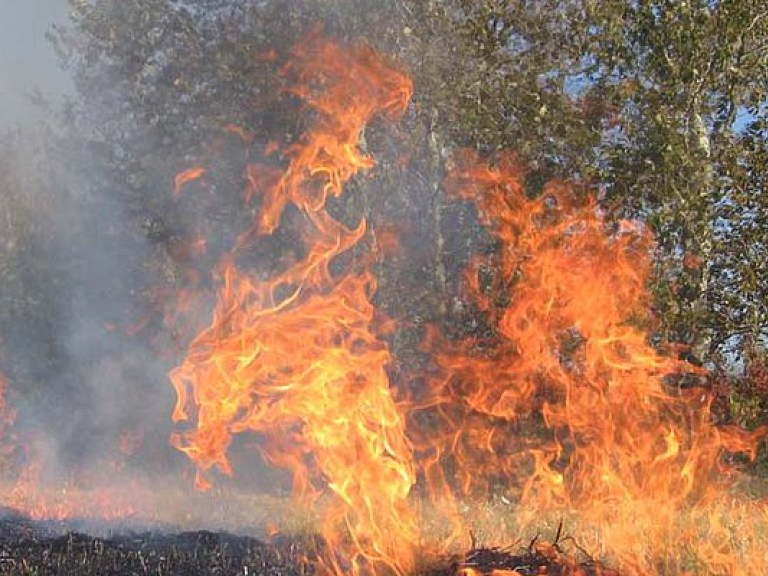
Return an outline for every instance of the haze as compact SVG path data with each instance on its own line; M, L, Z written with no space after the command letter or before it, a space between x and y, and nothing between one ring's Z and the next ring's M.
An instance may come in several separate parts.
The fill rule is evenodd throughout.
M27 124L41 117L39 108L32 103L30 95L37 92L46 100L54 101L69 89L71 84L65 73L58 68L57 56L50 43L44 36L53 24L65 21L68 11L68 0L0 0L0 130Z

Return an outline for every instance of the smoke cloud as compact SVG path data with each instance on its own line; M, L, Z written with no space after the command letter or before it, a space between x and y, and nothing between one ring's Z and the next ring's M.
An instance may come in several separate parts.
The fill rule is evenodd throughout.
M66 21L68 2L60 0L4 0L0 5L0 104L0 129L26 124L40 117L41 109L35 102L40 100L53 101L72 90L72 84L66 73L59 68L55 52L45 36L51 26Z
M117 516L132 506L130 498L116 499L104 509L94 496L64 503L62 488L84 491L109 487L115 495L142 482L169 482L173 473L182 485L183 456L167 445L171 429L170 414L174 399L166 374L173 360L159 354L147 337L137 333L140 322L162 322L161 313L141 306L147 302L144 265L152 247L144 230L128 214L118 192L99 185L99 169L84 149L67 145L67 133L57 116L65 97L73 93L73 81L61 67L52 44L45 36L53 25L66 23L68 2L60 0L4 0L0 5L0 255L0 368L7 381L7 402L15 412L15 424L2 444L13 451L12 462L2 471L8 487L3 490L3 503L40 516L102 515L112 505Z

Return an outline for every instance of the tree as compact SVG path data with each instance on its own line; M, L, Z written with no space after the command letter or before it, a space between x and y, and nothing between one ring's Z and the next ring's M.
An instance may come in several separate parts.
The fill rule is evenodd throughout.
M607 163L609 173L617 174L611 193L627 206L627 198L635 198L641 215L646 216L657 237L661 251L657 297L669 340L690 344L697 359L710 360L727 349L735 335L762 330L758 317L765 317L757 301L757 285L746 280L733 282L733 275L746 264L751 269L760 265L728 240L753 209L734 194L733 181L740 165L760 159L741 134L739 116L749 115L760 125L768 90L765 44L768 39L768 14L761 2L661 2L640 5L622 13L623 25L630 30L623 49L616 43L607 45L602 61L609 75L615 78L611 91L624 97L622 113L626 120ZM749 241L764 245L766 237L754 233ZM741 304L736 306L735 294L741 294ZM747 327L744 316L756 321ZM742 186L753 187L742 180Z
M216 205L197 224L217 228L222 239L239 215L239 168L244 163L241 142L222 135L222 127L233 123L253 132L261 143L301 131L299 116L277 103L281 86L274 57L315 26L349 41L360 38L399 59L413 76L416 88L411 115L397 136L367 135L382 157L376 181L358 182L362 199L345 207L351 219L366 213L372 220L409 222L413 233L404 237L406 260L383 268L380 298L404 291L414 296L409 303L389 302L391 312L432 321L445 316L470 252L487 241L469 211L444 201L440 186L452 151L466 146L488 152L512 147L531 168L528 184L532 195L551 177L574 179L599 195L602 207L616 217L640 218L650 227L659 242L654 289L658 319L657 342L685 343L694 361L719 363L762 341L768 318L764 256L768 242L764 193L766 99L768 95L768 15L761 1L626 2L489 0L436 2L327 0L310 5L261 2L95 0L73 3L73 23L58 31L57 44L75 72L80 101L77 114L97 159L109 169L110 187L121 194L175 269L173 246L190 235L188 214L166 192L175 172L194 163L220 163L207 184L217 189ZM409 157L408 170L398 169L397 154ZM395 190L387 195L376 194L377 189Z

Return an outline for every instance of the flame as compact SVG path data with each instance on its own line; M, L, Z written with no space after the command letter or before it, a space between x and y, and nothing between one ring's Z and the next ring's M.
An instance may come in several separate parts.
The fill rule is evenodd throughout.
M180 196L183 188L188 183L202 178L206 172L204 168L199 166L197 167L193 167L177 174L174 179L174 194L177 198Z
M210 485L205 472L215 468L228 475L233 472L227 453L234 435L247 431L256 432L265 439L261 449L266 461L293 472L294 494L310 506L326 496L334 502L324 508L323 534L332 553L323 559L329 571L348 574L388 568L403 574L412 566L413 547L418 535L413 514L405 504L416 477L403 419L392 396L385 368L390 356L386 346L373 331L374 309L369 299L377 287L373 276L365 270L338 277L330 272L330 262L357 244L366 233L366 221L349 229L326 212L326 200L342 195L344 184L355 174L373 166L373 160L358 147L365 125L376 115L394 115L404 109L411 93L410 80L365 47L348 51L315 35L293 51L291 60L282 71L291 92L313 111L316 121L301 140L281 153L288 163L283 171L252 164L246 171L246 198L261 197L260 216L252 229L241 237L237 249L277 229L285 207L291 203L304 213L306 254L267 281L236 267L236 251L222 263L214 321L192 341L184 362L170 374L178 399L173 420L184 422L195 409L195 427L176 434L171 441L200 467L196 484L204 489Z
M223 131L237 135L241 139L244 144L248 145L252 143L255 137L255 135L250 131L242 127L235 124L228 124L223 127Z
M169 375L178 398L172 418L181 425L171 442L196 464L196 486L208 489L217 473L235 474L229 451L238 434L255 434L264 460L292 473L294 500L317 516L325 544L318 561L320 572L338 574L413 574L418 557L465 547L468 532L487 532L498 545L565 517L578 533L576 550L589 552L627 576L654 574L768 574L768 504L739 493L733 454L754 458L764 427L751 432L712 424L710 392L675 385L677 375L704 372L649 345L650 303L646 287L654 241L641 223L607 219L592 198L565 182L550 182L535 199L525 194L525 171L509 152L485 160L470 152L457 153L444 187L452 198L472 202L501 249L494 257L476 261L466 274L467 298L485 324L479 337L451 339L431 327L422 345L435 364L418 378L421 385L395 390L386 372L391 355L382 337L397 328L393 320L381 319L371 301L378 285L364 258L346 258L354 248L368 246L386 256L400 250L395 228L381 227L372 235L365 220L348 227L329 212L329 199L342 197L349 179L375 166L361 144L366 126L377 117L395 118L406 109L412 90L409 78L367 47L346 48L314 34L293 50L282 72L287 92L303 103L310 124L302 138L287 147L274 140L258 143L256 135L232 123L223 129L262 152L262 162L246 166L244 202L258 206L258 217L222 260L215 274L216 302L210 324L199 331L198 319L207 295L197 265L209 251L205 236L171 245L168 256L183 269L187 287L150 293L156 310L126 331L140 332L161 312L175 342L193 334L183 362ZM219 501L131 477L126 459L138 460L152 439L135 427L125 427L104 470L52 484L54 455L45 451L46 442L15 432L16 414L7 401L7 381L0 374L0 462L11 467L22 459L21 473L2 492L2 502L40 520L100 517L107 520L184 518L193 523L235 510L250 523L265 504L222 489ZM302 223L300 255L254 267L248 250L297 214ZM561 547L540 542L532 549L557 563L554 573L587 574ZM174 195L207 173L201 165L181 172L174 180ZM279 533L276 509L286 512L281 500L268 510L267 534ZM478 566L456 569L467 576L489 574ZM99 485L101 476L121 477L121 484ZM512 569L493 569L491 575L519 574ZM682 265L695 269L702 263L686 257ZM594 563L594 574L617 574ZM263 56L264 63L278 61L276 51Z
M138 514L133 497L127 493L125 487L117 488L110 486L101 486L85 490L75 485L59 485L55 487L47 487L40 477L41 471L36 465L27 467L20 475L18 480L4 500L4 504L35 520L46 520L60 521L90 519L101 519L111 521L123 520L132 518ZM132 485L127 492L132 492ZM144 520L150 517L144 515Z
M468 276L471 295L498 337L495 345L471 340L452 342L433 332L426 343L439 368L426 394L410 400L411 435L434 498L477 497L499 489L520 503L522 520L534 522L550 511L570 511L586 526L597 526L624 574L655 573L651 560L637 553L637 544L647 540L659 545L669 542L682 517L705 517L713 533L723 536L714 507L732 475L722 456L727 453L743 453L753 458L764 429L749 433L734 427L716 427L711 423L709 394L674 388L668 376L698 369L657 352L649 343L646 331L649 303L646 289L652 244L649 233L637 222L608 223L591 198L581 198L572 187L558 181L547 184L539 197L530 200L524 193L524 173L512 155L502 154L489 163L470 153L459 154L446 184L450 195L475 202L481 218L503 246L494 267L498 276L481 283L478 264ZM742 568L732 549L712 561L735 575ZM437 430L418 426L425 412L440 423Z
M312 122L300 141L284 148L272 140L264 148L264 162L248 165L244 174L246 203L258 204L258 217L219 265L214 320L193 339L182 362L170 375L177 397L173 418L184 426L171 441L197 465L196 486L209 489L213 471L233 475L229 452L237 434L256 433L264 460L291 472L297 501L318 510L327 547L319 566L332 574L407 574L416 567L415 549L449 550L463 541L468 531L464 504L490 502L496 496L519 504L518 524L526 528L554 514L569 514L584 531L583 547L609 559L623 574L684 573L682 551L688 551L711 570L731 574L765 572L758 538L744 549L732 542L729 517L745 518L761 507L743 509L727 495L735 474L725 455L740 453L753 458L764 428L751 432L712 425L709 393L675 386L675 375L704 372L655 349L649 342L650 304L646 287L654 242L642 223L607 220L593 199L565 182L550 182L536 199L525 195L524 171L512 155L504 152L487 162L471 152L456 154L445 188L456 199L471 201L502 249L490 263L478 260L467 274L468 298L483 316L490 337L454 340L430 328L423 346L435 361L424 385L395 396L385 370L391 356L380 335L393 326L378 324L371 298L376 289L376 278L362 266L338 272L340 257L368 239L366 221L349 228L329 214L327 200L340 197L348 180L375 163L359 146L366 124L379 115L393 117L405 110L411 91L411 81L368 48L346 48L314 35L294 49L282 70L287 92L302 101ZM303 217L302 255L289 262L273 261L267 275L238 264L246 248L278 230L289 204ZM413 490L418 480L433 510L435 533L424 532L424 508ZM390 253L397 242L382 229L383 247ZM663 567L658 560L668 554L673 560Z

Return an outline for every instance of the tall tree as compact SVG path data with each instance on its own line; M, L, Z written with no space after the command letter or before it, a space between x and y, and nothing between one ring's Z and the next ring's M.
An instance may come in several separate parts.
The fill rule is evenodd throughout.
M696 360L714 360L762 337L766 328L765 290L768 286L762 261L767 239L762 174L765 164L765 129L768 95L768 13L763 2L547 2L493 1L463 3L459 29L465 34L486 76L472 79L476 97L493 144L513 145L537 165L544 159L557 175L580 178L599 186L604 207L617 215L641 218L653 229L659 245L655 289L662 340L688 344ZM468 105L459 107L469 124L476 122ZM481 135L473 143L485 144ZM525 80L532 73L537 82Z
M744 232L743 223L756 215L744 196L754 197L761 158L755 146L755 127L764 124L768 94L768 13L763 2L698 2L630 3L614 13L592 8L604 29L623 30L619 36L595 43L597 60L605 69L600 83L621 108L619 129L606 140L604 170L610 199L618 201L629 212L646 218L654 231L661 249L656 296L665 325L666 339L691 344L694 355L701 360L711 359L737 342L732 339L746 333L755 338L765 327L766 312L760 291L768 287L764 274L759 280L760 258L731 242ZM753 229L748 239L742 236L741 243L766 246L766 230ZM745 180L744 164L753 166ZM739 185L733 186L737 174L742 174ZM743 132L751 124L751 138Z
M178 169L215 157L208 143L230 122L249 129L265 141L281 132L300 133L297 116L275 101L281 85L272 56L318 25L347 40L361 38L398 58L413 76L416 88L412 113L393 150L410 156L409 171L395 170L394 156L384 154L378 184L398 191L386 203L370 191L373 183L360 184L363 204L349 209L375 216L386 209L428 229L413 237L422 254L408 266L393 266L383 278L382 291L409 285L416 295L409 311L419 316L437 317L469 248L483 237L465 210L446 204L439 189L451 150L466 146L486 151L512 147L531 168L529 184L532 195L550 177L573 178L598 191L603 207L612 214L643 219L656 235L659 247L654 288L660 321L658 340L686 343L697 361L715 360L761 338L768 321L767 279L762 260L768 243L763 188L768 57L768 16L762 1L627 2L490 0L433 2L328 0L314 3L96 0L73 3L73 23L58 32L58 44L75 71L81 102L78 115L90 128L91 147L113 173L113 187L127 198L152 238L165 245L188 232L171 195L163 194ZM235 213L237 181L216 181L222 202L207 217ZM460 242L445 236L458 231Z

